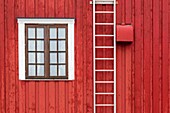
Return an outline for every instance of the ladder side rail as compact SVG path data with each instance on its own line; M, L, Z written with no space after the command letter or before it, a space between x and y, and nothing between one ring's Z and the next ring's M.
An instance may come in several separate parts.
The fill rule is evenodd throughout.
M114 32L113 30L114 36L114 113L116 113L117 109L116 111L116 3L115 5L116 1L117 0L114 0L113 8L114 6L113 11L114 9L114 18L113 16L114 20Z
M95 64L96 66L95 61L95 56L96 58L95 51L95 44L96 46L95 41L95 32L96 34L95 29L95 3L96 5L95 0L93 0L93 96L94 100L93 98L94 102L93 105L94 103L94 113L96 113L96 95L95 94L96 90L96 86L95 82L96 78L96 72L95 69L96 68Z

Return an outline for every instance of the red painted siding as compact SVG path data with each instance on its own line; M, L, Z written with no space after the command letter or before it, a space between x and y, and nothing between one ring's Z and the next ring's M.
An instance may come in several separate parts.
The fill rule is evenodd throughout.
M90 0L0 0L0 55L0 113L93 113L93 96L92 53L92 7L89 3ZM134 42L130 43L118 43L117 46L117 113L170 113L170 100L169 91L170 85L169 81L170 69L170 50L169 46L170 38L170 18L169 20L170 12L169 0L118 0L117 11L117 24L125 23L126 24L132 24L134 27ZM18 34L17 17L72 17L76 19L75 28L75 80L66 82L46 82L44 81L38 82L31 81L27 82L18 80ZM111 22L112 17L104 15L101 19L99 14L98 18L100 22L106 20ZM98 44L102 44L106 43L110 45L111 39L97 41ZM110 29L97 29L97 32L101 32L106 33L110 32ZM98 8L104 11L111 8L107 6L102 6ZM99 99L100 102L110 102L111 97L107 99ZM98 67L103 67L105 64L108 69L110 67L109 63L105 62ZM97 89L102 90L109 90L109 87L102 87L98 86ZM98 110L102 113L111 113L109 111L105 112L106 108ZM104 52L97 55L109 55L110 52L103 51ZM110 77L104 77L104 79L111 79ZM103 79L100 75L98 79Z

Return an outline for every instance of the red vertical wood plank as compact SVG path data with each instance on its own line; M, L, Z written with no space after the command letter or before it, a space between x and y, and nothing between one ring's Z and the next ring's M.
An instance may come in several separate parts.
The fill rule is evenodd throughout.
M64 110L66 110L65 106L66 108L65 103L66 105L65 98L66 98L65 95L66 97L65 90L65 83L64 82L60 82L59 85L59 90L55 92L59 92L59 97L58 98L59 106L58 104L59 109L59 113L66 113L66 111Z
M20 1L19 0L15 0L15 5L14 3L15 11L14 9L15 13L14 12L15 16L15 25L14 23L15 27L14 29L15 31L15 51L16 55L15 53L15 59L16 63L15 68L16 72L15 70L16 76L15 80L16 84L16 87L15 92L16 90L15 96L16 100L15 104L16 102L16 107L15 112L18 113L19 113L19 76L18 78L19 72L19 67L18 69L19 65L19 62L18 55L19 57L18 52L18 28L17 19L16 18L20 16L19 12L20 8L19 9L20 3Z
M44 110L45 108L45 113L49 112L49 82L45 82L45 105Z
M125 75L126 79L125 83L126 82L125 86L126 88L125 92L126 94L125 93L126 97L126 108L125 112L128 113L132 113L132 91L131 93L132 89L132 68L131 70L132 64L131 66L132 62L132 56L130 55L132 55L131 51L132 53L131 47L132 47L131 45L127 45L126 47L125 45L125 50L126 58L125 63L126 61L126 65L125 69L126 67ZM132 20L132 0L126 0L125 3L125 23L127 24L131 24Z
M35 93L36 94L35 92L36 88L35 90L36 86L35 88L35 82L30 82L29 84L28 91L29 89L28 95L29 96L25 98L29 98L28 103L29 101L28 109L30 110L27 110L31 113L35 113L36 109L36 104L35 99L36 101L35 95L36 97Z
M152 9L152 5L151 3L153 2L145 0L144 1L144 60L145 58L144 63L144 113L150 113L151 111L152 106L151 105L152 99L151 94L152 88L151 84L152 80L151 82L152 74L152 33L151 35L152 31L152 27L151 29L152 25L151 27L152 23L151 22L152 16L151 18L152 12L149 11Z
M39 112L39 97L38 99L39 95L39 89L38 91L39 87L39 83L37 82L35 82L35 104L36 102L35 109L36 113Z
M121 72L122 70L120 77L121 75L121 85L120 83L121 87L121 102L122 112L125 112L126 113L125 109L126 111L126 103L125 105L126 101L126 99L125 101L126 97L125 92L126 94L125 90L126 86L125 88L126 83L125 85L126 82L125 73L126 75L125 70L126 72L125 68L126 70L125 65L126 65L125 62L126 64L125 55L125 46L124 45L120 45L122 46L121 49L121 61L122 59L121 64L121 70L122 68ZM123 23L123 20L122 21Z
M38 10L36 15L38 15L38 17L44 17L45 13L44 15L45 11L45 0L35 0L38 1L37 7L38 9L36 10Z
M121 12L122 18L121 19L121 23L125 23L125 13L126 1L125 0L121 0L121 9L122 7Z
M126 6L125 11L125 23L127 24L131 24L132 20L132 0L128 0L124 1L126 2L125 6L126 4L125 8Z
M4 73L5 69L5 29L4 31L5 27L5 16L4 18L5 12L4 13L5 9L5 4L4 0L1 0L0 3L0 15L1 13L0 18L0 24L1 22L0 27L0 32L1 36L0 41L0 49L1 53L0 60L0 101L1 99L0 104L0 111L1 113L5 113L5 71Z
M8 76L7 78L8 73L7 70L8 65L7 67L8 62L7 59L8 55L7 52L4 52L5 56L5 60L4 58L5 62L4 76L5 75L4 77L5 89L5 111L6 113L8 108L9 110L8 105L9 103L7 98L6 97L9 95L7 95L9 92L9 82L7 80ZM5 16L4 14L5 18L4 17L5 21L5 27L3 28L5 28L4 32L5 30L4 34L5 32L5 45L4 43L5 47L5 51L9 50L7 49L8 45L7 47L8 41L6 37L8 36L8 32L6 30L8 28L7 25L7 16L8 18L7 13L7 6L8 2L7 1L3 1L5 2L4 5L5 3L4 7L6 7L4 9L5 13L4 11Z
M169 60L168 63L169 67L168 65L168 73L169 71L168 75L169 75L168 81L169 85L168 85L170 89L170 43L169 43L168 52L169 50L168 54L169 52L168 57ZM170 25L169 27L170 23L170 14L168 12L168 29L170 29ZM168 104L169 103L168 107L169 113L170 111L170 95L167 97L169 97L168 102L169 100ZM168 9L170 9L170 6L168 6ZM170 35L170 32L167 34ZM170 42L170 40L168 41L169 42Z
M25 100L25 109L26 113L29 113L29 82L26 82L25 91L26 89Z
M36 85L34 81L29 81L31 82L27 82L26 85L26 102L27 100L26 107L26 111L28 112L35 113L36 109L36 100L35 102L36 98L35 99L36 95L36 90L35 92L36 88ZM34 0L26 0L26 17L34 17L35 15L34 16L35 12L35 7Z
M143 27L142 26L142 14L141 16L142 10L142 0L135 0L135 65L134 63L135 67L135 113L138 112L138 113L142 113L143 107L143 100L142 95L143 97L142 93L143 85L142 87L143 83L143 78L142 73L143 67L142 60L143 62L142 47L143 42L142 31Z
M60 17L64 17L64 1L66 0L58 0L56 1L57 7L56 13L57 15L55 16Z
M132 101L131 88L132 90L131 85L131 61L132 63L131 56L131 47L133 46L129 45L126 45L125 48L125 58L126 56L125 61L125 80L126 78L125 84L126 82L125 86L126 90L125 89L126 101L126 108L125 113L131 113L131 103Z
M160 90L161 92L160 85L160 8L159 4L160 6L160 2L159 0L155 0L154 2L153 0L153 39L154 37L153 42L153 106L152 110L153 108L153 113L160 113Z
M76 21L77 19L76 23L77 21L76 26L77 26L76 31L76 43L77 41L76 46L76 60L77 64L75 69L77 73L76 74L76 100L75 99L76 103L76 112L79 113L83 112L83 88L82 90L83 84L83 58L82 53L83 55L82 51L83 47L82 48L83 43L83 39L82 35L83 37L82 26L83 23L82 18L83 20L82 15L83 8L82 10L83 4L81 0L77 0L76 5Z
M15 70L16 72L15 67L16 64L15 59L15 39L14 35L15 37L14 30L14 20L15 22L14 15L14 0L10 0L10 1L7 0L6 3L7 7L6 5L6 18L7 16L6 20L7 24L6 25L6 30L5 30L7 35L6 36L6 66L7 66L6 69L6 84L7 82L9 83L5 85L8 85L7 89L5 89L9 91L6 94L7 103L6 106L6 112L11 113L15 111L15 84L16 86L15 81L15 76L16 78L15 73L16 75Z
M135 54L134 56L135 52L135 45L134 47L135 43L135 42L131 44L132 46L132 106L131 113L135 113L135 64L134 66L135 62L134 64L135 60ZM135 0L132 0L132 8L131 6L132 12L132 24L135 29ZM135 40L135 36L134 34L134 38Z
M76 18L75 17L75 0L68 0L68 10L69 14L68 12L68 17Z
M46 103L45 105L46 101L45 99L46 97L46 92L48 92L48 90L46 90L45 83L43 82L41 82L37 85L39 85L39 91L38 89L39 95L38 100L40 101L38 102L39 108L39 112L42 113L46 113Z
M116 94L117 100L117 104L116 102L117 106L117 113L122 113L123 111L121 103L122 103L121 100L122 98L121 89L122 91L121 87L122 81L121 83L122 75L122 62L121 64L122 60L121 58L122 54L121 47L122 49L121 45L117 44L117 56L116 54L117 58L116 61L117 59L116 63L117 61L117 74L116 72L117 76L117 83L116 81L117 85L117 96Z
M48 0L48 17L54 17L55 11L55 0Z
M168 67L169 74L168 72L169 78L168 77L169 89L170 87L170 60L168 62L169 66ZM170 59L170 43L169 44L168 50L169 48L168 52L169 50L168 55L168 59ZM168 109L170 112L170 94L168 97L169 98L168 101L169 101L168 104L169 102ZM170 22L170 21L168 22L169 24ZM169 16L170 16L170 15L169 14ZM168 18L168 20L169 20L169 19ZM168 27L168 29L169 29L169 28ZM170 35L170 32L169 33Z
M168 6L169 0L163 0L163 10L162 19L163 17L162 29L163 33L162 34L162 111L160 112L165 113L169 113L169 100L167 98L169 94L168 90L169 88L169 82L168 77L169 79L168 72L168 65L169 67L168 61L169 61L167 53L169 52L168 49L169 49L168 47L169 37L168 39L169 33L168 35L169 31L168 18L168 9L169 11Z
M86 14L87 10L87 4L90 2L86 1L83 1L83 11L82 11L83 13L82 18L83 16L83 21L82 25L83 23L82 27L82 31L84 31L83 34L83 38L82 36L83 40L82 39L83 43L83 48L82 52L83 50L82 56L83 54L83 75L82 73L83 77L83 113L87 113L87 101L86 103L87 97L87 77L86 75L88 74L87 69L87 59L86 61L87 57L86 55L87 49L86 51L87 47L86 42L87 44L86 40L87 36L87 25L86 27L87 23L87 12Z
M92 39L93 35L92 34L92 6L90 5L88 5L87 10L88 10L87 13L88 17L87 15L87 38L86 36L87 40L87 44L86 48L87 47L86 51L87 57L87 70L85 71L89 72L87 74L87 113L92 113L93 111L94 106L93 105L93 64L92 66L93 62L93 54L92 49L93 51L92 46L93 48L92 43L93 45L92 41L93 43Z
M118 0L117 11L116 9L117 19L117 24L121 24L122 22L122 7L121 3L122 5L122 0Z

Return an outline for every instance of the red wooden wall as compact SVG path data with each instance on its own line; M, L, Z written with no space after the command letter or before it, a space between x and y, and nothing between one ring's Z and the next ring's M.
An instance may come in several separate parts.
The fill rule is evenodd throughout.
M92 61L92 7L89 3L90 0L0 0L0 77L0 113L93 113L93 90ZM119 4L117 6L117 23L133 24L135 32L134 43L118 43L117 48L117 113L170 113L170 99L169 90L170 86L169 82L170 68L170 44L169 46L170 38L170 31L169 27L170 21L170 11L169 0L118 0ZM74 81L64 82L36 82L32 81L26 82L18 80L18 44L17 17L71 17L76 18L75 31L75 69L76 69ZM101 110L100 113L111 113L109 112L105 112ZM108 7L103 6L105 10ZM109 20L107 16L105 18Z

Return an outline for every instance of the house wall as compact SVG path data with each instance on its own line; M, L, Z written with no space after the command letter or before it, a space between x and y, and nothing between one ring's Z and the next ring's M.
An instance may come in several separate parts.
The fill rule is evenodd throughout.
M90 0L0 0L0 76L0 113L55 113L93 113L93 91L92 58L92 7L89 3ZM170 113L170 101L169 90L170 86L169 81L170 70L169 63L170 53L169 38L169 21L170 23L169 14L169 0L118 0L117 11L117 24L125 23L126 24L132 24L134 27L134 43L118 43L117 46L117 113ZM19 81L18 72L18 34L17 17L72 17L76 19L75 28L75 80L66 82L53 82L55 81L47 82L43 81L39 82L29 81ZM104 113L104 112L102 108L99 112ZM102 6L104 10L108 6ZM106 16L105 18L109 20ZM105 113L110 113L109 111Z

